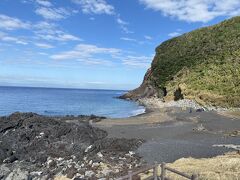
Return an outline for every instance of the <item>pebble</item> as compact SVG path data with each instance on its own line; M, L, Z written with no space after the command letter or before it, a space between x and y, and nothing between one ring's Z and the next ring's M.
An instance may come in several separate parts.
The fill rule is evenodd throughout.
M19 167L18 169L14 169L6 178L5 180L25 180L29 178L29 173L27 171L21 170Z
M86 171L85 174L85 176L90 177L92 177L95 173L92 171Z
M132 151L129 151L130 156L131 155L134 155L136 153Z
M120 160L126 160L126 158L124 157L119 157Z
M240 110L240 108L235 108L231 109L219 107L211 106L206 106L204 107L199 104L194 100L187 99L177 100L179 101L174 101L164 102L157 98L143 98L138 100L140 104L145 104L143 105L156 108L174 107L187 108L191 108L196 110L198 109L202 109L205 111L212 111L212 110L220 112L224 111L235 110ZM192 110L191 111L192 113Z
M30 175L35 176L39 176L43 173L40 171L39 172L37 171L35 172L31 172Z
M205 131L206 130L202 124L200 124L200 126L199 124L195 130L198 131Z
M100 172L105 176L107 176L113 171L107 168L104 169Z
M85 153L87 153L92 147L92 145L90 145L90 146L86 148Z
M4 164L0 166L0 176L4 176L4 175L9 173L10 172L12 171ZM1 178L0 177L0 179L1 179Z
M93 162L91 159L88 164L91 166Z
M50 158L47 162L48 168L49 166L53 161L52 159L51 159Z
M59 161L63 161L64 159L65 158L61 158L61 157L55 160Z
M41 132L40 135L43 136L44 134L44 132Z
M97 163L94 163L93 162L92 167L97 167L101 164Z
M99 158L103 158L103 156L101 152L98 152L97 155Z

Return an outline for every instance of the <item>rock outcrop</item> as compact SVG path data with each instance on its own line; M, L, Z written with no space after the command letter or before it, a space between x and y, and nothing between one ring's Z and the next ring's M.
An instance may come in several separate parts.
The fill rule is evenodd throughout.
M144 77L144 79L141 85L137 88L119 97L122 99L137 100L141 98L146 98L150 97L157 96L157 92L156 88L152 85L151 78L152 74L151 73L151 67L147 72Z
M146 74L143 82L140 87L122 96L121 98L131 99L135 100L141 98L155 96L162 98L166 101L184 99L193 99L202 105L206 105L228 107L240 107L240 17L235 17L213 26L203 28L187 33L164 42L156 48L156 54L150 68Z
M140 163L140 159L137 155L130 153L138 147L143 142L138 139L120 139L107 137L107 132L91 126L88 121L99 121L103 117L91 116L82 116L76 117L72 116L58 117L49 117L43 116L33 113L15 113L9 116L0 117L0 179L9 179L13 180L24 179L53 179L58 176L65 176L69 178L78 177L84 179L97 179L105 177L108 178L127 173L128 166L137 167Z

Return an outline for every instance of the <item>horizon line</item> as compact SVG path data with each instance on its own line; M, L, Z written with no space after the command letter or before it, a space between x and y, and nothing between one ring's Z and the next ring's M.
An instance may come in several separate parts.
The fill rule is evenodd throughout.
M6 87L15 88L13 87L18 88L35 88L50 89L65 89L80 90L98 90L113 91L129 91L131 90L116 89L112 89L96 88L86 88L70 87L55 87L39 86L23 86L19 85L21 86L15 85L0 85L0 87Z

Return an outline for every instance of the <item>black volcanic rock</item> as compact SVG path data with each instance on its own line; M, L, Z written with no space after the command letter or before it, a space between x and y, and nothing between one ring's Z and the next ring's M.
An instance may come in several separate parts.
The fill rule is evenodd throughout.
M98 140L104 138L108 135L105 131L95 128L94 128L85 122L79 122L79 124L72 123L68 123L49 117L41 116L36 114L30 113L14 113L8 117L4 117L0 118L0 149L1 155L0 160L3 161L3 159L10 158L8 155L15 151L14 156L19 160L25 160L33 162L45 162L48 156L61 157L64 155L66 157L73 155L82 156L83 152L89 145Z
M137 100L141 98L146 98L150 97L157 96L158 93L157 92L156 88L152 85L150 77L151 77L151 69L148 69L147 73L145 74L144 79L141 85L137 88L119 97L120 98L122 99Z
M119 156L123 156L130 151L134 150L143 142L136 139L123 139L107 138L107 132L98 128L93 127L89 121L98 121L104 118L103 117L91 116L80 116L76 117L72 116L58 117L49 117L43 116L33 113L15 113L9 116L0 117L0 177L6 178L7 176L16 177L20 174L25 177L33 178L34 177L41 178L39 177L51 178L60 173L64 174L69 177L74 177L75 174L84 170L80 166L84 164L85 171L92 168L89 162L98 162L103 160L106 162L117 164L118 163L109 158L114 157L117 161ZM104 159L102 159L96 154L100 152L104 154Z

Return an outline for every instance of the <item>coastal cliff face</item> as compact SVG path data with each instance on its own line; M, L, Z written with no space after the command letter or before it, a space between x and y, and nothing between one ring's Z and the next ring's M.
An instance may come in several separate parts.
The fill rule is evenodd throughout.
M130 91L119 98L133 100L137 100L141 98L150 97L156 96L157 92L157 90L152 84L151 80L152 72L150 67L144 77L144 79L141 85L137 88L131 91Z
M166 101L184 99L192 99L203 105L207 105L227 107L240 107L240 17L234 17L234 18L224 21L216 25L199 29L164 42L156 48L156 54L150 68L145 75L144 80L140 87L122 96L124 98L135 100L146 97L151 97L155 96L163 99Z

